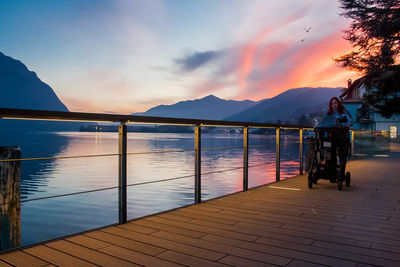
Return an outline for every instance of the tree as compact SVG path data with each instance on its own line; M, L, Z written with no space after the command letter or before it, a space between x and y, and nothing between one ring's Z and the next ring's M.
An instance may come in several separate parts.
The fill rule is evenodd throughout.
M400 0L339 0L344 11L341 15L352 20L350 29L345 31L344 39L348 40L356 50L335 59L338 64L348 69L362 73L366 76L366 85L369 90L366 100L376 111L389 118L392 114L400 114L400 65L398 65L400 60Z
M349 30L345 31L344 39L348 40L357 50L343 56L335 60L342 66L349 69L368 74L375 74L379 73L385 68L394 64L399 60L400 50L400 0L340 0L341 8L345 11L340 15L353 20Z

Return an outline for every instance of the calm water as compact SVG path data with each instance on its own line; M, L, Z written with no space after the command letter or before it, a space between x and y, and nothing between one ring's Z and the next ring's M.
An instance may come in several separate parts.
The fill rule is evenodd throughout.
M128 184L135 184L191 175L186 178L132 186L128 187L128 220L153 213L194 203L194 151L148 154L133 154L128 156ZM26 245L118 222L118 189L107 190L63 197L23 202L21 206L21 244ZM21 162L21 199L25 201L37 198L114 187L118 185L118 156L104 156L100 157L65 159L53 159ZM94 133L72 132L44 133L8 133L2 132L0 145L16 145L21 147L23 158L71 156L109 154L118 153L118 133ZM225 170L243 166L243 148L234 148L243 146L241 134L222 135L212 134L202 134L202 148L214 148L231 147L231 149L202 151L202 199L205 200L242 190L243 169ZM275 181L275 136L251 134L250 145L263 145L265 147L249 148L249 156L249 174L249 188ZM144 133L128 133L128 153L194 149L194 134ZM298 174L298 137L283 136L281 151L281 178L291 177Z

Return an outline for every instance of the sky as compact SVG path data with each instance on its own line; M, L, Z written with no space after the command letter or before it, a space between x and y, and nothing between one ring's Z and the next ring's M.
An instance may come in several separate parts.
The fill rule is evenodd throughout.
M340 16L339 1L330 0L129 0L0 0L0 52L21 61L43 81L51 86L57 95L70 111L84 112L127 113L142 112L159 104L171 104L184 100L201 98L211 94L224 99L242 100L247 99L255 101L275 96L291 88L306 87L345 87L348 79L354 79L359 76L336 65L333 59L350 51L352 47L341 37L351 22Z

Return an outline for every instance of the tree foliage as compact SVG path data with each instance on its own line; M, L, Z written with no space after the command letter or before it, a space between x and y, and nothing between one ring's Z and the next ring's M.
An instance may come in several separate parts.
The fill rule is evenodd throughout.
M399 61L400 49L400 0L340 0L341 7L344 11L341 15L353 21L349 29L345 31L344 39L348 40L356 50L335 60L341 65L346 68L367 74L376 74L381 72L385 67L393 65Z
M341 15L352 20L351 26L345 33L344 38L351 43L355 50L335 60L338 64L350 70L356 71L364 74L366 78L366 84L368 91L365 99L372 109L386 117L390 117L394 114L400 114L400 65L398 65L400 60L400 0L339 0L343 11Z

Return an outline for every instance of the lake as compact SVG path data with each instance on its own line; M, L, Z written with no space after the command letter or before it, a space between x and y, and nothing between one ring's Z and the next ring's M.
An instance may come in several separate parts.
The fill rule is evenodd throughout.
M118 186L118 155L106 155L98 157L88 157L26 161L21 162L21 239L22 246L116 223L118 222L118 190L114 187ZM194 203L194 133L128 133L128 154L127 168L128 186L128 220ZM25 132L4 132L0 133L1 140L0 145L15 145L21 147L22 158L55 157L114 154L118 153L118 133L96 132L57 132L53 133ZM223 195L241 191L243 187L243 142L241 134L202 134L202 141L202 190L202 200L212 199ZM275 135L250 134L249 145L258 147L249 148L249 188L275 181ZM299 171L299 148L297 136L283 135L281 139L281 179L297 175ZM106 188L110 189L81 194L30 201L39 198ZM188 150L184 151L164 153L141 153L160 151L175 151Z

